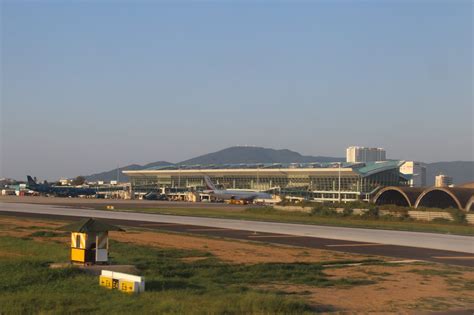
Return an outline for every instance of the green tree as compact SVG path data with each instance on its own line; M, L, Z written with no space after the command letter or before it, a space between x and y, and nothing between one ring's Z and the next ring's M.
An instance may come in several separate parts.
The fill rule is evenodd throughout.
M85 183L86 180L85 177L81 176L77 176L76 178L72 180L71 184L75 186L77 185L81 185Z

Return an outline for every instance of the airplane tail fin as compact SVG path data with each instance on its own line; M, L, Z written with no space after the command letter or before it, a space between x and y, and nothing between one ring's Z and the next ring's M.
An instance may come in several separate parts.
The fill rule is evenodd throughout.
M28 184L29 186L33 186L37 185L36 181L29 175L27 177Z
M216 188L214 184L212 182L209 176L205 176L204 178L207 188L211 190L216 190Z

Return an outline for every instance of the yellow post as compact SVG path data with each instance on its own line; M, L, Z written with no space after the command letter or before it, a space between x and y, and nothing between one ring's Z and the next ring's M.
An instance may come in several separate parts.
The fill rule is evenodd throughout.
M71 261L74 262L85 263L86 261L86 245L87 235L86 233L82 233L72 232L71 235Z

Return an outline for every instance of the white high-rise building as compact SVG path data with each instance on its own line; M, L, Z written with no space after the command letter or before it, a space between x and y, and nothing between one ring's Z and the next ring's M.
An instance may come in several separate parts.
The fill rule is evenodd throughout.
M346 161L352 163L363 162L367 162L386 161L386 151L382 148L371 148L365 147L351 146L346 149Z
M400 171L402 174L406 174L412 176L408 184L412 187L422 187L426 186L426 166L424 163L413 161L407 161L400 166Z
M440 174L435 177L435 187L448 187L453 185L453 178L449 176L442 174Z

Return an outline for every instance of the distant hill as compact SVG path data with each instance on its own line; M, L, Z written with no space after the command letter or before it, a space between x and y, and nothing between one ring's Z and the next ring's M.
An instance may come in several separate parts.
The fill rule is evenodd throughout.
M327 162L336 162L345 161L345 158L336 157L314 156L305 156L293 151L285 149L280 150L258 147L237 146L228 148L215 152L203 155L177 163L182 165L205 164L227 164L250 163L292 163ZM460 184L474 181L474 162L468 161L454 161L452 162L439 162L427 164L427 185L433 185L435 176L441 173L452 176L455 184ZM173 163L163 161L160 161L142 165L133 164L119 168L118 171L119 181L128 181L128 177L121 173L124 170L137 170L160 166L173 165ZM117 169L86 176L87 181L97 181L99 180L108 181L117 179Z
M232 147L177 163L182 165L203 164L227 164L250 163L286 163L325 162L333 162L344 161L345 158L317 156L304 156L296 152L287 149L277 150L259 147L254 147L239 146ZM119 181L128 181L128 177L121 173L124 170L139 170L159 166L173 165L173 163L163 161L159 161L143 165L133 164L108 171L85 176L87 181L97 181L101 180L105 181L116 180L118 176Z
M197 164L227 164L250 163L289 163L326 162L334 162L345 161L345 158L318 156L304 156L299 153L286 149L278 150L266 148L258 147L237 146L228 148L215 152L196 157L179 163L188 165Z
M427 185L434 185L435 181L435 176L441 173L453 177L453 184L461 184L474 181L474 161L453 161L451 162L439 162L431 163L427 164Z
M174 164L169 162L163 161L159 161L143 165L133 164L108 171L103 172L90 175L85 177L87 181L106 181L117 180L124 182L129 181L128 177L121 172L127 170L138 170L145 169L153 167L170 165Z

